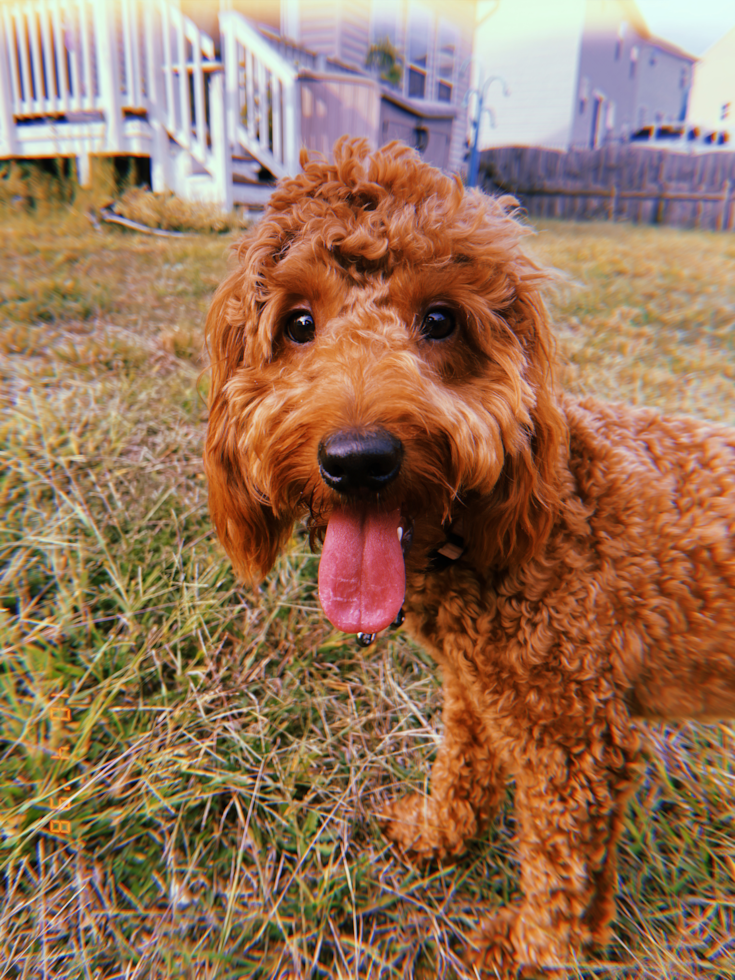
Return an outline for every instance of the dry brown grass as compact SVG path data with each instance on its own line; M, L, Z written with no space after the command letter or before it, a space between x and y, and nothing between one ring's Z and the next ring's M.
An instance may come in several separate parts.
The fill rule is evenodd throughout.
M209 528L200 462L204 407L196 392L201 325L212 290L225 271L225 239L155 240L108 228L95 233L82 216L69 213L43 223L7 213L0 230L0 507L0 739L0 954L7 976L167 978L417 978L465 976L456 955L481 910L512 900L516 887L512 807L504 808L492 830L455 867L412 869L385 848L375 814L388 796L424 786L440 733L441 697L429 658L399 634L364 652L323 620L315 595L316 562L300 532L259 593L239 588ZM610 226L545 224L532 248L571 276L554 300L570 388L735 422L733 327L735 319L732 236ZM732 832L735 797L732 726L654 727L647 776L629 811L621 854L619 937L591 968L569 967L569 977L734 978L735 849ZM67 722L49 710L64 705L72 712ZM58 833L57 819L69 819L69 834Z
M241 229L242 225L234 212L225 212L219 207L211 203L185 201L171 192L157 193L137 187L126 190L116 205L116 211L122 216L151 228L178 231L206 233L217 233L230 232Z

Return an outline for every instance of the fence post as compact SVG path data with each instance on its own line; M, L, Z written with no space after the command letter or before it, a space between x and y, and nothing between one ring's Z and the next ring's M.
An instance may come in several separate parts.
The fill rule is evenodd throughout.
M727 177L723 183L722 202L717 222L717 230L728 230L729 222L730 199L731 187L731 182Z
M219 202L224 209L229 211L233 208L232 156L227 131L225 103L225 90L223 72L218 71L212 74L209 85L210 129L213 164L213 177Z
M4 155L15 156L15 123L12 108L14 101L9 68L7 59L9 50L2 17L0 17L0 146L2 146Z
M702 220L704 209L701 197L697 197L695 209L695 228L699 229L702 225ZM704 192L704 182L701 180L697 189L700 194Z
M609 216L609 221L614 222L616 218L616 214L618 190L617 185L613 183L610 193Z
M114 20L115 12L113 5L106 2L92 4L94 22L95 42L97 56L96 60L101 101L106 121L106 148L108 152L119 152L122 148L122 109L119 56Z

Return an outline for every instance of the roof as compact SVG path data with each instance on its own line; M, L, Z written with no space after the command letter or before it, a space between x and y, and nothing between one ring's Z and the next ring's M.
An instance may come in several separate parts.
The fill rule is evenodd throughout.
M631 27L643 38L647 40L652 38L651 33L641 13L635 0L620 0L620 5L624 12L626 20L630 23Z
M430 119L454 119L457 115L457 108L448 103L433 102L422 99L410 99L405 97L386 85L380 84L380 90L381 98L391 102L411 114L421 118Z
M638 7L636 0L620 0L620 5L624 12L626 18L632 27L641 38L660 50L693 63L700 60L666 39L656 36L651 33L645 20Z
M646 39L650 45L675 56L693 63L701 60L697 57L690 54L671 42L662 38L651 35Z

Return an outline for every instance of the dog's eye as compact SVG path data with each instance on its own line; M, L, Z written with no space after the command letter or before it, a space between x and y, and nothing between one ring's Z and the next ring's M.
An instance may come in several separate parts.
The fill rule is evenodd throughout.
M455 315L450 309L442 308L437 308L429 311L424 317L421 327L421 333L425 338L433 340L441 340L451 335L454 331L456 324Z
M310 342L314 339L315 333L315 324L313 316L309 312L302 310L295 310L288 317L285 324L284 331L287 338L298 344L305 344Z

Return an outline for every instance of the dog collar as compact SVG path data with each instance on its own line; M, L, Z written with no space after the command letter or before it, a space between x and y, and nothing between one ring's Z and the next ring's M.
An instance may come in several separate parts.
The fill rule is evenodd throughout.
M453 522L446 534L446 540L441 546L430 553L428 571L442 571L461 558L466 550L466 546L463 534L462 518L460 517Z

